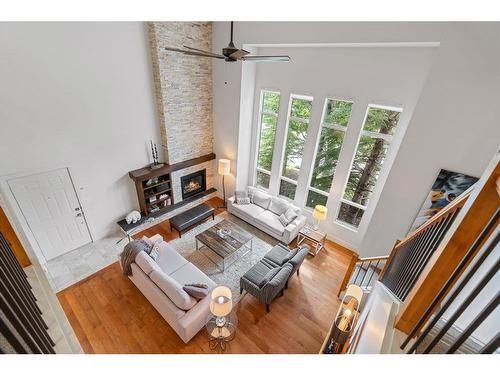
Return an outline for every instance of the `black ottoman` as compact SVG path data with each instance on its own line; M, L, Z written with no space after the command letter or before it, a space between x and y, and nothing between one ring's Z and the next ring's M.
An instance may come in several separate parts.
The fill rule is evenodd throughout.
M201 204L175 216L170 219L170 226L175 229L178 233L180 238L183 231L185 231L193 227L206 219L211 216L214 220L215 210L209 206L205 204Z

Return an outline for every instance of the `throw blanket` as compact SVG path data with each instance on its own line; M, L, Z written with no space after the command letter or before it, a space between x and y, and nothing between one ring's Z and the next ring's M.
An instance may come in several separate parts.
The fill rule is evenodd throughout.
M124 276L128 276L132 275L131 263L133 263L136 257L139 252L144 251L149 255L152 249L150 245L146 242L142 240L135 240L130 242L125 246L123 251L120 255L120 260L122 267Z

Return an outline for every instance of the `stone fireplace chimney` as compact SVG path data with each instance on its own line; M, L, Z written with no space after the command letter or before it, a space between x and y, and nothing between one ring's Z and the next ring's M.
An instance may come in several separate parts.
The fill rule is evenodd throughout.
M150 22L148 28L153 66L157 106L160 120L160 130L163 154L166 163L173 164L209 154L213 152L212 63L211 58L202 58L164 50L162 47L167 46L182 48L183 45L210 51L212 47L212 22ZM174 172L171 174L172 181L174 201L179 203L182 199L181 177L201 170L206 169L206 184L207 189L214 187L214 161L213 160Z

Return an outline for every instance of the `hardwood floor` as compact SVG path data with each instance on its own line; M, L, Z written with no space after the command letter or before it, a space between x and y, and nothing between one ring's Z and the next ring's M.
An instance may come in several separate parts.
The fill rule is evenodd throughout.
M123 276L118 263L115 263L57 294L59 300L80 342L85 353L215 353L208 348L206 333L203 329L186 345L182 341L161 316L127 277ZM331 242L327 242L327 248L314 257L308 256L300 269L300 276L294 275L283 297L279 297L272 303L270 313L265 313L265 306L260 303L251 295L246 295L235 307L239 321L236 337L228 346L227 353L318 353L340 302L337 293L352 255ZM167 241L177 237L177 232L170 233L168 223L161 223L156 226L136 235L135 238L160 233ZM214 208L222 203L220 199L213 199L207 202ZM217 215L224 210L217 210Z

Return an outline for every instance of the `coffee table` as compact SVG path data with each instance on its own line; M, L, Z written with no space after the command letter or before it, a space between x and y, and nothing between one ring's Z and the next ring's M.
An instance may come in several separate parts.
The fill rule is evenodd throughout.
M224 272L226 267L233 263L236 259L231 264L226 264L226 260L234 256L237 256L241 249L247 249L240 257L244 256L253 250L253 236L248 232L237 225L227 220L222 220L222 221L195 236L196 246L196 251L200 250L200 243L204 245L220 258L222 258L222 271ZM225 229L231 232L223 237L222 237L216 232L220 229ZM208 256L205 256L211 261L220 269L218 264Z

